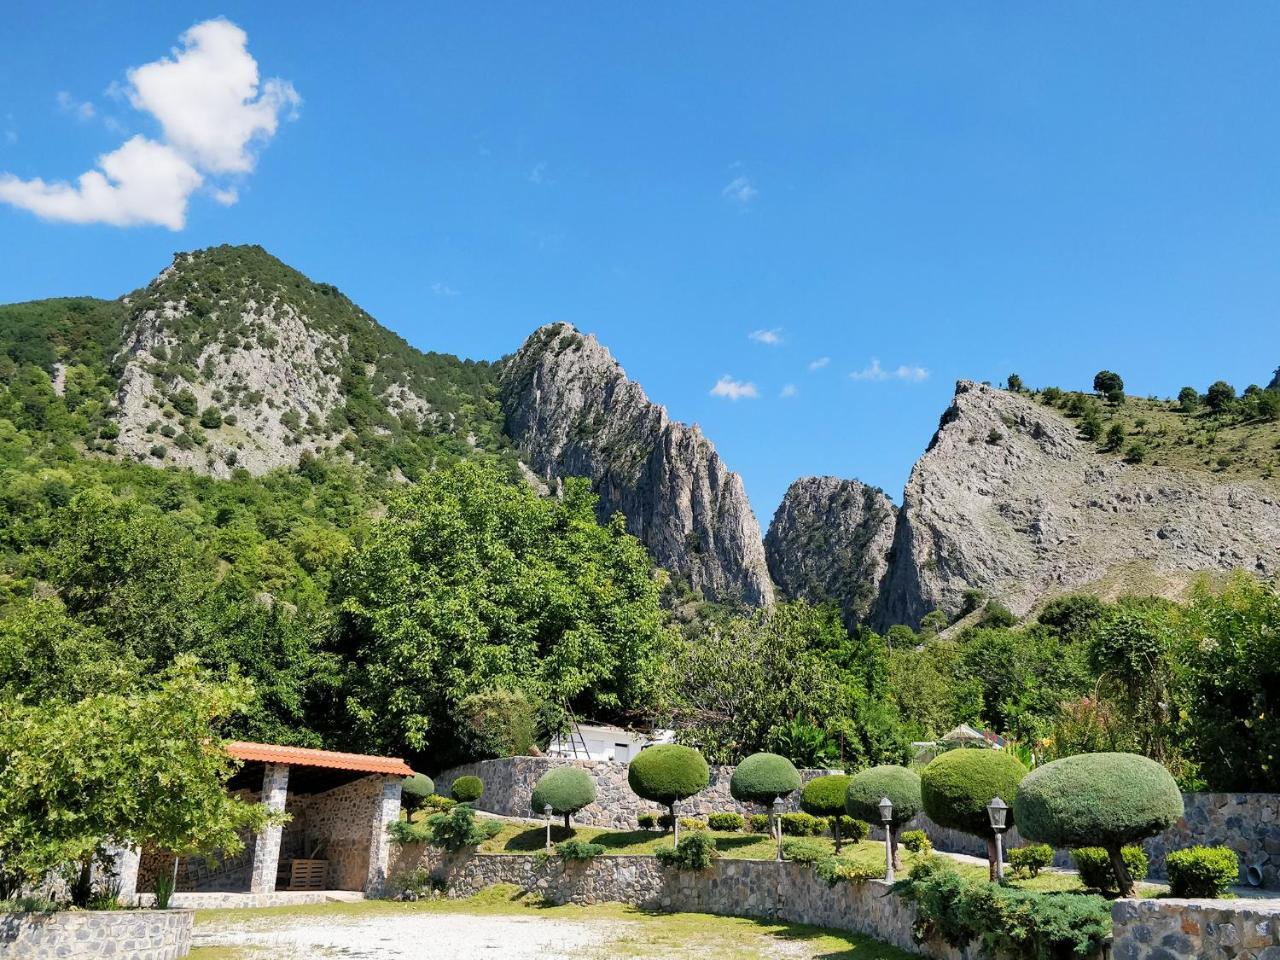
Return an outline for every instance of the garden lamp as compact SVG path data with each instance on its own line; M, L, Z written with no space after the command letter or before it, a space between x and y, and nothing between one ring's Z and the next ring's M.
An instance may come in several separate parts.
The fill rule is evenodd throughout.
M548 852L552 849L551 836L551 821L553 810L550 804L544 805L544 814L546 818L546 839L545 848Z
M783 859L782 832L781 818L784 806L784 800L780 797L776 797L772 804L772 811L777 840L777 861L781 862Z
M882 798L878 805L885 834L886 862L886 882L894 883L893 854L893 834L892 830L893 810L893 803L887 796Z
M1008 806L999 796L995 796L986 807L990 822L995 838L995 872L997 881L1003 880L1003 864L1002 833L1006 829Z

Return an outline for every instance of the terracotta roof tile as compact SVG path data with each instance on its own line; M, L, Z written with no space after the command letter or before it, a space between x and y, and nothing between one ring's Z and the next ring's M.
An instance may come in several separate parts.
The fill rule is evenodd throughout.
M408 776L413 774L412 770L401 758L385 757L328 751L308 748L245 742L231 742L226 747L229 754L238 759L301 766L320 767L361 772Z

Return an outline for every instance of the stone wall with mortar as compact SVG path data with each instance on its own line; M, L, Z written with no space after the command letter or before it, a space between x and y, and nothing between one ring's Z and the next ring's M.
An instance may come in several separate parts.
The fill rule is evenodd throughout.
M964 960L966 954L937 940L917 945L912 937L915 909L893 893L883 880L827 886L809 865L785 862L720 859L706 872L683 871L661 865L656 858L644 856L599 857L591 861L566 863L554 858L543 863L528 855L444 854L416 844L399 849L393 873L424 867L446 884L449 897L468 897L493 884L509 884L554 903L624 902L646 909L780 920L859 933L938 960Z
M636 796L630 789L627 779L628 765L612 761L594 761L546 757L513 757L464 765L441 773L434 780L437 793L446 797L454 780L463 775L477 775L485 784L484 795L475 805L478 809L503 816L533 817L530 800L534 785L545 772L556 767L577 766L587 771L596 783L597 801L573 816L575 823L587 826L634 829L640 812L664 813L665 808ZM738 803L730 796L729 782L735 768L731 766L712 766L710 782L706 790L677 805L680 816L695 817L715 812L737 812L747 816L765 811L762 806ZM801 770L804 782L830 772L825 770ZM786 810L799 810L798 792L787 799Z
M304 798L299 814L304 830L303 848L297 855L309 854L318 848L317 858L329 860L327 889L362 890L366 880L373 829L373 815L375 800L381 796L384 777L372 776L360 779L328 791Z
M1193 957L1202 960L1280 960L1280 902L1259 900L1226 900L1218 901L1164 899L1160 900L1121 900L1113 906L1113 936L1112 957L1116 960L1173 960Z
M113 960L176 960L190 953L194 914L189 910L126 910L122 911L80 911L0 914L0 954L26 960L52 960L72 957L82 960L109 958Z

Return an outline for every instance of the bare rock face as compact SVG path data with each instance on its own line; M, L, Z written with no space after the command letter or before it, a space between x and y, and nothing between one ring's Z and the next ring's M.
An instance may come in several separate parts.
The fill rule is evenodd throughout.
M862 622L871 611L888 566L888 557L893 541L897 508L883 491L855 480L830 477L805 477L791 483L769 527L765 540L766 557L774 582L785 597L813 602L833 601L838 603L849 626Z
M1072 590L1103 579L1112 570L1137 563L1168 572L1243 569L1265 576L1280 572L1280 499L1272 488L1154 466L1125 464L1078 437L1074 422L1028 397L963 380L928 449L911 472L898 520L890 568L872 619L880 629L897 622L915 626L930 609L958 610L965 589L978 588L1023 615L1042 597Z
M568 476L587 476L598 495L601 519L620 511L625 516L628 530L645 543L660 564L714 600L740 600L757 605L772 604L774 591L767 569L759 526L747 499L740 477L727 469L714 448L697 427L671 421L665 409L649 400L640 385L628 379L620 365L594 337L582 335L566 323L540 327L503 366L500 391L507 432L532 470L549 484Z

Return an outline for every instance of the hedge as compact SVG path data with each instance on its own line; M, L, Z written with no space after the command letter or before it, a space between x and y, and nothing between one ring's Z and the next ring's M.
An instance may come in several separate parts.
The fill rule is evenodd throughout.
M548 771L537 782L531 795L531 806L535 815L542 815L546 806L550 805L554 814L563 815L566 829L570 829L570 818L572 814L595 801L597 794L594 780L583 770L577 767L565 767Z
M790 760L777 754L767 753L756 753L746 758L736 768L730 780L730 791L733 798L740 802L751 802L769 805L777 798L785 797L801 787L800 774Z

